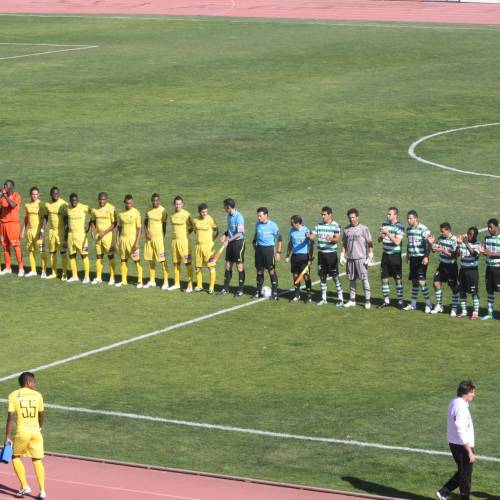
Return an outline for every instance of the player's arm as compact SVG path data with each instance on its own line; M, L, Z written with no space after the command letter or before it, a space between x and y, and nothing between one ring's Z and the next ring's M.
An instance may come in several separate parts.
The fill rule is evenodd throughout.
M6 428L5 434L4 443L5 444L10 441L10 437L12 433L14 425L15 416L15 412L11 412L9 411L7 415Z
M136 227L136 238L134 243L134 247L136 250L139 249L140 240L142 229L140 225Z
M162 232L164 239L166 235L167 219L167 215L165 211L164 216L164 218L162 220Z
M8 195L6 191L4 189L3 193L5 193L3 195L6 201L8 206L11 208L13 208L17 206L19 200L16 200L14 197L14 192L12 195Z
M90 224L90 228L92 236L94 239L96 238L97 230L95 215L93 212L91 215Z
M69 226L69 222L67 213L65 213L63 217L64 231L64 237L66 243L68 239Z
M115 245L115 249L118 250L119 250L120 241L121 237L122 228L120 224L118 224L117 227L117 236Z
M276 252L276 261L278 261L279 262L281 257L282 251L282 236L280 230L279 232L279 228L276 228L277 249Z
M257 231L255 231L254 236L252 241L252 245L255 250L257 246Z
M44 422L44 412L42 411L38 411L38 421L40 429L41 430L43 426Z
M147 240L151 240L151 235L149 229L149 219L147 215L146 215L144 219L145 237ZM164 233L165 235L165 230Z
M214 225L212 229L212 239L214 242L217 238L219 234L219 229L218 225L214 222Z
M194 230L194 226L193 221L191 217L190 215L186 223L187 225L188 234L191 234Z
M90 219L89 222L85 224L85 220L84 223L84 229L86 235L90 229ZM87 214L91 213L91 211L87 206L86 213Z
M27 228L29 223L29 219L27 211L26 211L21 230L21 238L24 238L26 229Z
M291 254L292 249L291 234L290 234L287 246L285 261L288 262Z
M309 265L311 264L314 258L314 242L313 240L309 240L308 243L308 257Z

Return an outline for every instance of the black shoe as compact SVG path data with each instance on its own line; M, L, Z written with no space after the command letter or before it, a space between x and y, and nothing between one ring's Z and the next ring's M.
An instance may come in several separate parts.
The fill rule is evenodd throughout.
M222 296L228 294L229 292L229 290L225 288L223 288L216 294Z
M403 301L398 301L397 308L400 310L404 310L404 308L405 306Z
M234 293L234 297L240 297L244 295L244 294L243 290L239 289Z
M309 294L306 296L305 303L308 304L312 303L312 296Z
M382 309L390 306L390 303L384 302L378 306L378 309Z
M257 299L261 297L261 295L260 291L256 291L254 295L255 296L253 297Z
M277 301L279 298L277 293L272 293L271 298L270 296L270 300L272 300Z

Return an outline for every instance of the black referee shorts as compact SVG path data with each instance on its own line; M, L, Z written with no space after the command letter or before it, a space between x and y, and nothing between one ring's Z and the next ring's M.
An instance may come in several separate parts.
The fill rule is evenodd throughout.
M225 261L233 263L244 263L245 243L245 239L239 240L234 240L229 243L226 249Z
M292 274L297 275L298 275L306 268L309 258L307 254L292 254L291 259L291 270Z
M275 251L274 246L257 246L255 249L255 266L257 271L270 270L275 269Z

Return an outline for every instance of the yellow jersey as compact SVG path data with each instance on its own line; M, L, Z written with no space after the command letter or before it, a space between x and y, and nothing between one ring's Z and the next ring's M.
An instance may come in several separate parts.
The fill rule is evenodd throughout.
M85 227L86 215L90 213L90 210L88 206L84 204L78 203L74 208L68 205L64 209L64 213L68 220L69 232L74 233L85 233Z
M16 414L16 424L17 428L25 426L30 427L39 428L38 413L44 411L44 407L42 395L38 392L28 388L21 388L9 394L8 399L8 412L12 412Z
M102 232L106 230L115 223L116 219L116 214L115 207L109 203L106 203L103 207L95 208L91 210L91 219L95 224L97 232Z
M210 215L208 215L204 218L201 218L201 215L193 219L193 226L196 233L196 245L201 245L213 242L213 232L217 230L218 227L216 223Z
M68 205L63 199L59 199L55 202L46 202L45 207L50 229L57 230L62 230L64 227L64 222L63 217L64 207Z
M163 238L163 225L166 224L168 216L165 208L161 206L157 208L153 208L149 210L146 214L147 226L152 239Z
M118 214L118 224L121 229L120 236L123 238L134 239L135 241L137 228L142 228L141 219L141 214L136 208L132 207L130 210L126 210Z
M42 227L43 219L46 213L45 207L41 200L37 200L30 203L25 203L25 212L27 219L27 228L34 231L38 233Z
M186 210L182 209L181 211L175 212L171 215L170 219L172 226L172 240L188 240L189 234L193 229L192 220L190 214Z

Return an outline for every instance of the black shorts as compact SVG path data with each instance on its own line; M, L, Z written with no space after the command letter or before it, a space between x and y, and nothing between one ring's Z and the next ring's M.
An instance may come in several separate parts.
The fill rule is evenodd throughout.
M464 268L462 267L459 272L459 289L462 294L478 294L478 288L479 274L477 268Z
M309 260L309 256L306 254L292 254L291 259L291 270L292 274L297 275L298 275L305 269L307 265Z
M409 275L409 280L415 282L420 281L424 281L426 278L427 268L428 266L423 264L422 260L426 257L421 256L419 257L409 257L409 266L410 270Z
M275 250L273 246L257 246L255 249L255 266L258 271L266 270L270 270L274 269L275 265Z
M381 278L383 279L392 277L397 280L401 280L402 276L402 259L400 253L389 254L383 253L381 263Z
M333 278L337 278L339 273L338 268L338 257L336 252L318 252L318 272L319 276L329 276Z
M452 288L457 286L458 282L458 265L455 263L450 264L444 263L440 263L436 271L434 278L434 282L446 283Z
M229 243L226 249L226 253L225 260L226 262L237 263L244 263L245 243L245 239L239 240L234 240Z
M488 294L492 294L496 292L500 292L500 267L486 266L486 289Z

